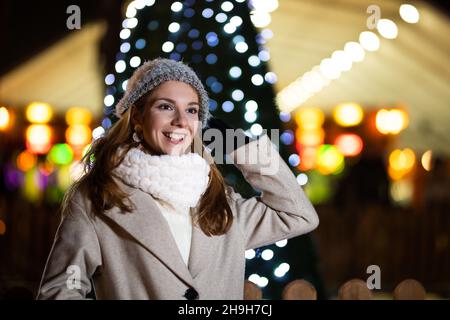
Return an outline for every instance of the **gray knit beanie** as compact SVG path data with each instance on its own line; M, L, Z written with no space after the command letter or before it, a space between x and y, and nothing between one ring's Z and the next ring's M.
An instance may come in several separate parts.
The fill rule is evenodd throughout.
M186 83L192 86L198 93L200 105L199 114L199 119L205 128L209 115L209 100L208 95L202 83L194 71L185 63L163 58L158 58L146 62L134 71L133 75L128 79L126 90L120 101L116 104L115 111L116 116L120 118L137 100L156 87L164 82L172 80Z

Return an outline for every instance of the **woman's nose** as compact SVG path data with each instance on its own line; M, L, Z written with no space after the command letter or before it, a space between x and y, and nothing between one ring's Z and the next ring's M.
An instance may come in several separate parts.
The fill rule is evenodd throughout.
M188 123L187 115L186 115L182 112L179 110L177 110L175 114L172 123L173 121L173 125L179 126L182 127L186 127Z

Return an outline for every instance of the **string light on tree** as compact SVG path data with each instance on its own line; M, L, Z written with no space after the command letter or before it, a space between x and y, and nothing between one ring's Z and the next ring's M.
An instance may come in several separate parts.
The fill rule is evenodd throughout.
M282 247L283 247L287 245L288 240L286 239L282 240L281 240L275 243L277 245L275 246Z
M247 259L251 259L255 258L256 254L255 250L251 249L247 250L245 252L245 258Z
M287 263L281 263L274 271L274 275L279 278L284 277L287 272L289 271L290 267L291 266Z

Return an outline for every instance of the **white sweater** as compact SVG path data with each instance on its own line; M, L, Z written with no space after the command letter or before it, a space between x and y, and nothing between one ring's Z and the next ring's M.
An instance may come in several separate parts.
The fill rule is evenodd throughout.
M191 244L192 228L192 219L189 207L183 207L179 206L176 208L168 203L161 200L155 199L158 206L162 214L166 220L170 228L173 237L177 245L181 255L186 265L188 265Z

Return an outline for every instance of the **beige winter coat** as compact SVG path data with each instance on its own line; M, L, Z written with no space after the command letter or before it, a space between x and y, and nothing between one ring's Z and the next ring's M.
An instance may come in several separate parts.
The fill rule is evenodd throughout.
M235 218L231 228L225 235L209 237L204 234L198 226L193 226L191 247L188 266L184 263L168 225L151 195L121 182L121 186L135 206L133 213L123 213L115 207L105 212L104 216L92 218L89 200L78 194L72 200L70 213L61 221L42 279L38 299L83 299L93 289L98 299L243 299L245 263L245 250L262 246L310 232L318 226L318 216L291 171L274 149L266 148L271 142L266 136L238 149L232 154L237 166L251 186L262 192L262 196L245 199L230 188L230 204ZM247 151L247 160L257 158L257 164L241 164ZM272 150L271 155L264 150Z

